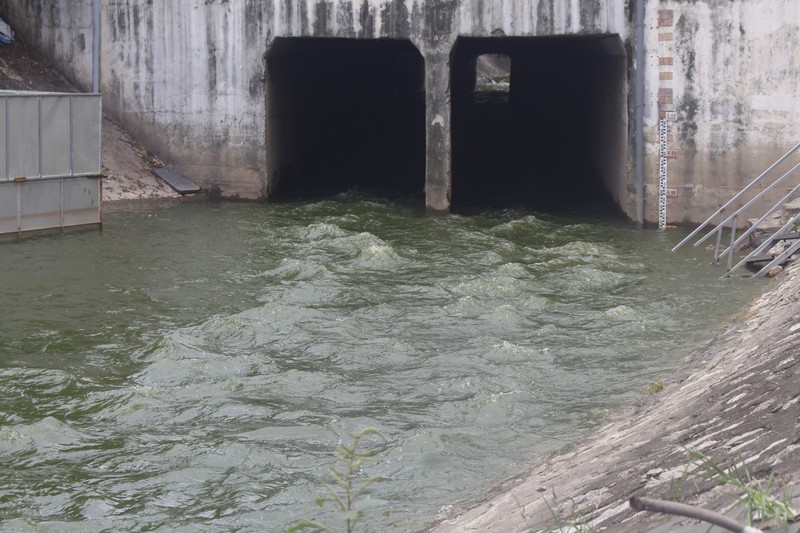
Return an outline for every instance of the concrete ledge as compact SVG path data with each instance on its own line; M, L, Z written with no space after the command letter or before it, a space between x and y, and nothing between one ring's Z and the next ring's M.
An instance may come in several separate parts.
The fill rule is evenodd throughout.
M51 235L71 233L90 230L98 230L102 229L102 222L86 224L71 226L49 228L16 232L0 234L0 242L17 242L24 239Z

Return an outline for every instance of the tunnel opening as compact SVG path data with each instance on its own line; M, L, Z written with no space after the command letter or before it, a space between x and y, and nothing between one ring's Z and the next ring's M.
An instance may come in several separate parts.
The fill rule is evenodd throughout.
M276 38L267 52L267 146L268 196L273 199L321 197L356 189L386 197L424 197L425 175L425 102L424 61L416 47L407 40L368 40L321 38Z
M624 45L618 35L587 36L458 38L451 53L452 143L452 207L456 212L474 207L523 205L550 212L600 208L617 210L627 196L627 69ZM481 86L481 81L491 77L492 69L508 65L508 87Z

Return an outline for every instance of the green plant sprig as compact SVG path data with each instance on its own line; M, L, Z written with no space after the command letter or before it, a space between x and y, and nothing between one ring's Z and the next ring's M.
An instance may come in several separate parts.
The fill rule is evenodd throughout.
M332 467L329 472L335 483L321 482L330 498L319 497L314 502L320 506L333 501L338 509L337 517L344 521L346 533L353 533L356 526L363 517L366 511L385 504L387 502L368 496L367 489L380 477L362 475L362 467L365 461L373 457L374 452L368 450L364 451L360 450L361 441L368 435L376 435L384 440L388 440L384 434L376 428L367 427L354 434L350 444L338 444L335 449L335 457L342 466L340 468ZM329 526L313 520L303 519L288 529L288 533L292 533L305 529L310 529L316 532L335 533L333 529Z
M552 492L552 506L545 496L543 499L551 515L553 527L549 529L539 531L536 533L560 533L564 532L581 533L593 533L593 529L586 519L579 514L576 508L574 500L571 500L571 515L569 519L565 520L559 510L558 499L554 489Z

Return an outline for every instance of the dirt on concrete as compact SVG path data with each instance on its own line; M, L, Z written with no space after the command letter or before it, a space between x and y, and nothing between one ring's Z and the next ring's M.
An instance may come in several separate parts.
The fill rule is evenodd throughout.
M104 116L102 127L102 153L103 195L104 202L153 200L179 200L184 198L172 189L162 180L151 173L154 167L165 166L147 148L129 135L116 123ZM0 45L0 89L7 90L74 93L81 92L63 76L50 64L28 47L22 38L18 35L16 40L10 44Z
M771 281L752 280L775 285L708 344L690 355L683 366L683 373L664 383L664 391L652 395L640 405L618 414L612 421L587 440L542 459L523 474L490 490L484 502L430 528L437 533L562 531L667 532L708 532L709 525L694 520L634 511L628 504L629 497L640 496L677 501L713 510L723 511L745 523L741 506L729 509L739 489L702 481L696 477L684 477L690 461L686 450L700 451L721 467L742 466L775 496L792 498L794 509L800 509L800 381L800 268L796 264ZM800 528L796 522L773 530L797 532ZM761 529L776 525L754 523Z

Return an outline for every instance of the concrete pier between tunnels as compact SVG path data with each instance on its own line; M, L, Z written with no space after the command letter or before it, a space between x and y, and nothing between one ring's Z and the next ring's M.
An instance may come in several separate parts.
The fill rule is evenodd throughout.
M449 53L422 55L409 40L284 37L273 40L267 52L267 134L269 197L332 195L356 187L386 195L424 195L428 210L440 212L492 205L526 204L543 210L576 209L624 202L627 198L627 66L624 46L618 35L584 35L578 36L458 38ZM481 86L479 58L487 53L500 58L509 75L504 84Z

